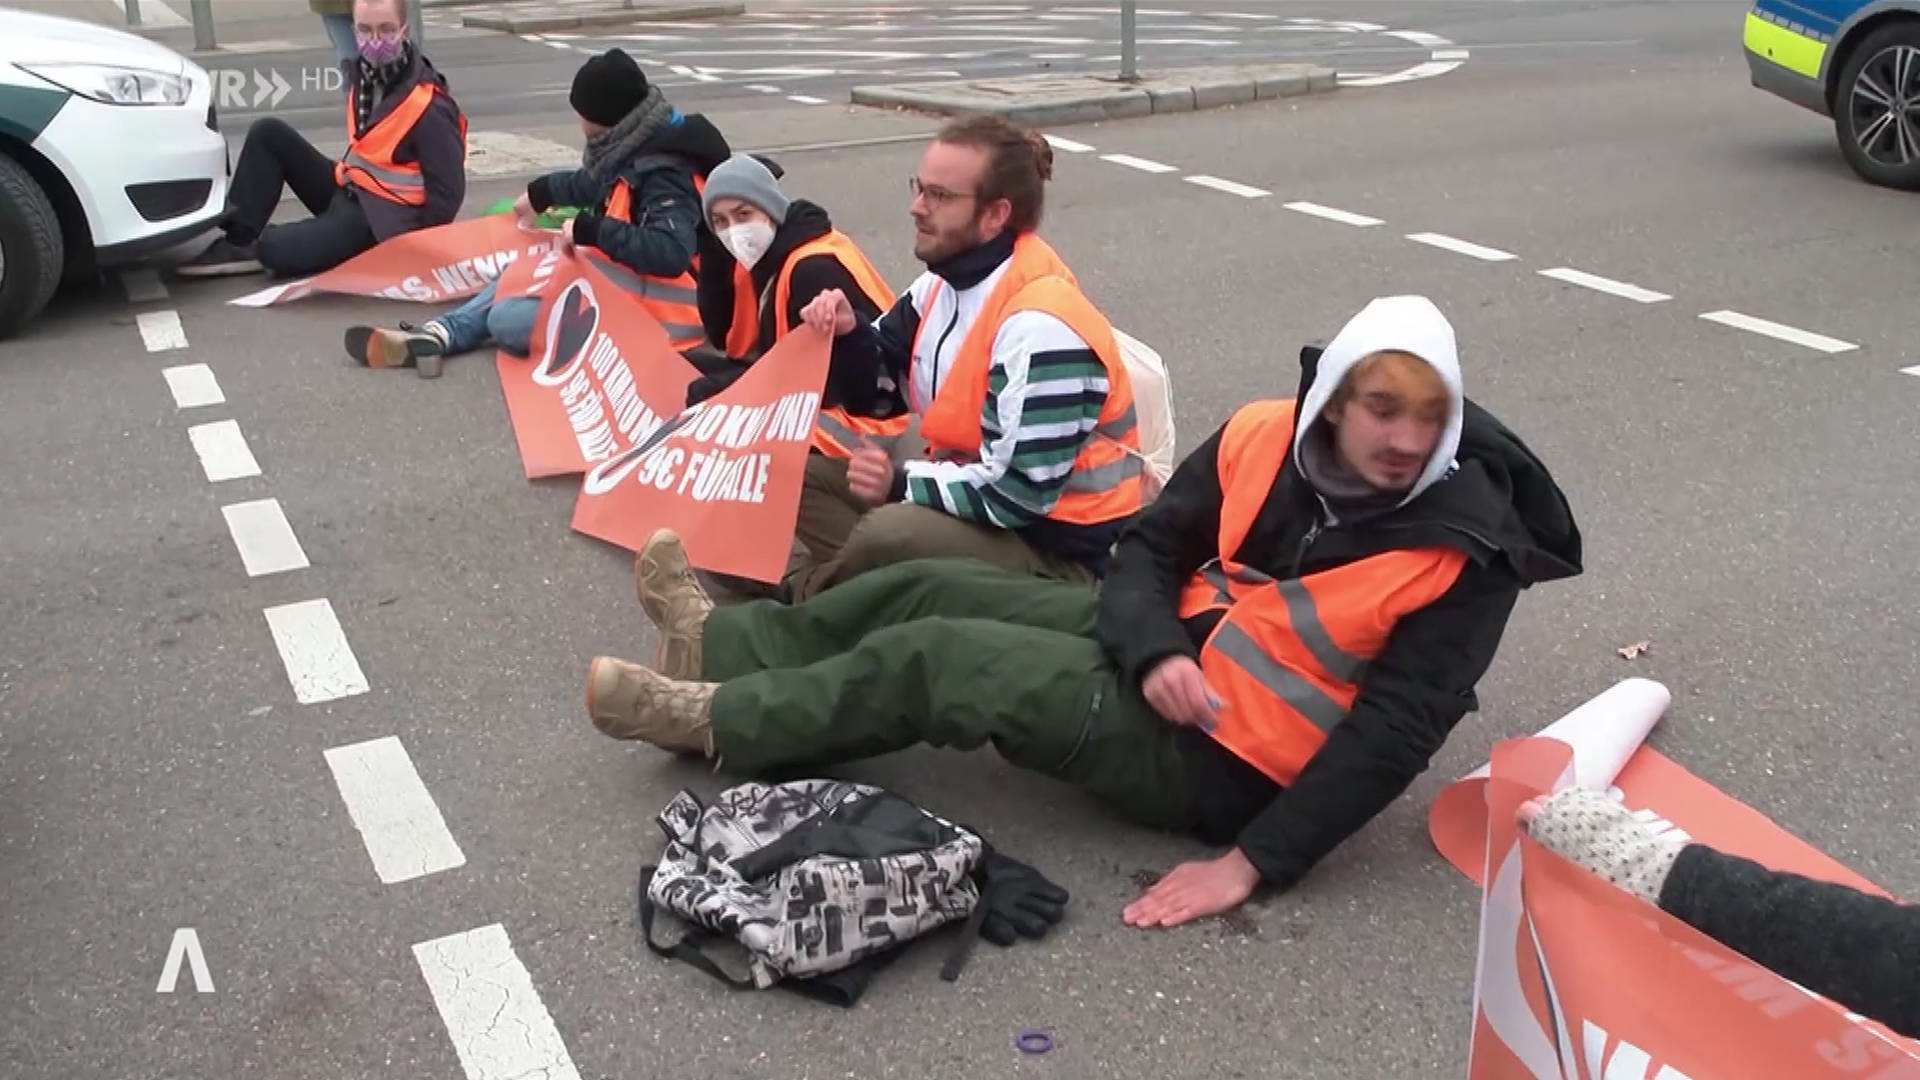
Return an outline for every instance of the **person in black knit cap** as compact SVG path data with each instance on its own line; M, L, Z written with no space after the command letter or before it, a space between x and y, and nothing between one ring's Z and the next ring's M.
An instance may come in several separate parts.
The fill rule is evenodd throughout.
M707 173L730 157L730 148L718 129L703 115L679 113L627 53L617 48L588 59L575 76L569 99L587 139L581 167L536 178L516 201L514 211L524 223L553 207L577 207L581 212L564 225L562 246L579 249L598 269L635 294L680 349L703 342L694 271L702 209L699 189ZM416 367L421 377L438 377L443 358L494 343L511 353L525 355L541 300L536 297L496 297L493 283L462 306L417 328L403 323L397 330L357 325L346 332L345 349L356 362L373 367Z

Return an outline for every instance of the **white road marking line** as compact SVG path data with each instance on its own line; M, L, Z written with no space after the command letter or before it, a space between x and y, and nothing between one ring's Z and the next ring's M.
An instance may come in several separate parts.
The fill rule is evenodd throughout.
M572 51L577 47L569 43L558 41L545 41L543 43L552 48L564 51Z
M1452 44L1449 40L1428 32L1415 30L1386 30L1383 35L1393 37L1430 48Z
M1175 167L1154 161L1124 154L1109 154L1101 156L1102 160L1154 174L1174 172L1178 170Z
M310 564L277 499L269 498L221 507L232 538L250 578L308 568Z
M359 832L381 882L390 885L465 865L465 856L452 836L443 817L398 738L391 736L324 751L347 811Z
M1391 85L1434 77L1451 72L1461 66L1461 61L1425 62L1400 72L1380 75L1361 75L1341 74L1337 80L1340 86L1371 87Z
M202 363L165 368L162 373L176 402L177 409L185 409L220 404L226 400L210 367Z
M1538 271L1542 276L1585 287L1644 304L1671 300L1671 296L1627 283L1587 273L1576 269L1562 267Z
M1049 61L1058 60L1074 60L1083 58L1084 54L1072 52L1056 52L1052 53L1030 53L1032 59Z
M1284 204L1284 208L1296 212L1358 227L1368 227L1382 224L1383 220L1311 202L1298 201Z
M178 313L172 310L144 312L137 315L137 324L146 348L150 353L187 348L188 343Z
M161 0L138 0L138 9L143 27L166 28L188 26L189 22Z
M1902 373L1915 376L1920 376L1920 365L1916 365L1899 369Z
M144 303L167 299L168 293L157 272L150 268L141 267L125 270L119 275L122 286L130 303Z
M1700 318L1734 328L1756 333L1830 354L1834 354L1856 350L1858 345L1786 325L1728 310L1700 314Z
M1406 239L1419 243L1486 261L1508 261L1518 258L1513 254L1438 233L1417 233L1408 235Z
M795 95L787 95L787 99L794 102L807 105L823 105L828 103L825 99L804 95L793 94Z
M413 950L468 1080L521 1080L537 1076L542 1080L580 1080L580 1076L524 965L520 962L502 925L494 924L414 945Z
M755 92L766 94L779 94L782 92L779 87L761 84L747 85L745 89Z
M369 686L329 602L324 598L267 608L264 612L297 701L302 704L320 703L368 692Z
M1430 57L1432 61L1463 61L1469 58L1470 54L1467 49L1435 49Z
M1184 178L1190 183L1246 198L1269 197L1270 192L1236 182L1207 175L1191 175Z
M1094 146L1050 134L1043 137L1054 149L1072 153L1088 153L1094 150Z
M207 480L214 483L261 475L261 470L237 422L230 419L195 426L188 429L189 438L199 458Z

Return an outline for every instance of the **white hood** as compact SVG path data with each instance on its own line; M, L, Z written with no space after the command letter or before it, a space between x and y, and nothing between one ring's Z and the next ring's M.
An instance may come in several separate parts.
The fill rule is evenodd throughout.
M180 75L187 61L176 51L134 34L74 19L0 7L0 61L23 63L59 63L133 67Z
M1377 298L1350 319L1324 350L1317 363L1314 380L1300 406L1295 427L1293 458L1299 462L1301 445L1333 393L1353 367L1368 356L1383 351L1400 351L1422 358L1439 373L1450 393L1451 401L1446 429L1424 470L1400 504L1405 505L1453 470L1461 434L1465 399L1453 326L1427 297L1408 295Z

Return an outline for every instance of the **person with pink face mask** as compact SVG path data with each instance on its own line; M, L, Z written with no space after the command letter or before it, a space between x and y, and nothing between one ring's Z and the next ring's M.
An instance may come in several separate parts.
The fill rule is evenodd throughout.
M267 116L251 125L236 162L220 236L198 256L176 269L183 276L220 276L267 271L280 277L302 277L326 271L394 236L454 221L466 194L466 119L446 82L408 38L408 0L354 0L353 18L358 57L345 67L349 86L345 112L350 146L341 161L330 160L283 120ZM290 189L312 216L302 221L268 224L285 190Z

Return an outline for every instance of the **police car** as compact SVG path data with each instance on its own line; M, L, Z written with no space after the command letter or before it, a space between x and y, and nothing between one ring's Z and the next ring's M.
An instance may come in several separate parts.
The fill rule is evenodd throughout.
M227 143L217 129L210 74L175 51L134 35L85 22L0 7L0 340L15 336L39 314L63 280L70 280L174 246L209 229L224 210L229 169Z
M1753 85L1833 120L1841 150L1851 167L1868 182L1892 188L1920 191L1920 0L1759 0L1745 18L1744 45Z

